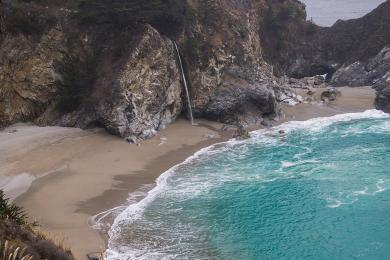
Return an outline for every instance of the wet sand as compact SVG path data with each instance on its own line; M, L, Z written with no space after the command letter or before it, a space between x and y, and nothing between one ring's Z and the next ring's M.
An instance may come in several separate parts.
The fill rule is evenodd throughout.
M39 127L28 125L15 125L0 132L0 188L6 186L18 205L25 207L29 215L39 222L44 230L55 237L64 239L64 244L70 247L78 259L85 259L86 253L103 251L106 243L101 235L90 227L89 222L92 216L125 203L129 193L137 190L145 184L153 184L155 179L163 172L191 155L198 150L211 144L229 139L233 133L221 131L222 124L197 119L198 126L191 126L186 120L180 119L161 131L154 138L141 142L139 146L127 143L98 129L84 131L78 129L55 127ZM335 102L328 104L300 104L294 107L283 106L284 116L279 123L291 120L304 120L315 117L332 115L349 112L358 112L373 108L374 90L367 88L341 88L342 96ZM318 101L321 90L317 90L316 98ZM298 91L300 95L305 95L305 91Z

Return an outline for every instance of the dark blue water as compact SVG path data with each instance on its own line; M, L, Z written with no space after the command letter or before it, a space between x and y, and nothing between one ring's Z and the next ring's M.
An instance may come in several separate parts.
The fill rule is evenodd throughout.
M270 130L253 133L249 141L233 141L203 150L183 164L160 176L157 187L142 201L132 205L117 218L110 232L109 259L207 259L390 259L390 158L390 117L384 113L374 110L363 113L338 115L334 117L315 119L303 122L291 122ZM284 137L278 134L281 128L287 133Z

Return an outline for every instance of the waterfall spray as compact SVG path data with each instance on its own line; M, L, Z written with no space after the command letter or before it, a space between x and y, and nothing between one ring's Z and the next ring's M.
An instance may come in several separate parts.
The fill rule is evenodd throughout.
M190 115L191 124L194 125L194 121L192 109L190 97L189 93L188 88L186 77L184 73L183 65L182 62L179 50L177 45L175 41L172 41L175 47L175 48L179 62L180 67L181 71L182 77L184 84L186 95L187 100L188 108Z

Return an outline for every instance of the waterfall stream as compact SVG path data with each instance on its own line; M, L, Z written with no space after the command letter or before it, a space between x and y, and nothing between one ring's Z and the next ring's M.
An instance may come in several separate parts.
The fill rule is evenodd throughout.
M177 45L175 41L172 41L175 47L175 48L179 62L180 67L183 80L185 89L186 95L187 100L188 108L190 115L191 124L194 125L194 121L192 109L190 97L189 93L188 88L186 77L184 73L183 65L182 62L179 50Z

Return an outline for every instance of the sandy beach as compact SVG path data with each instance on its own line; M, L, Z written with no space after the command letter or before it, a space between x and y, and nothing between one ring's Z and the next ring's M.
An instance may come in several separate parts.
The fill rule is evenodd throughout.
M7 195L19 205L25 208L28 214L42 225L42 229L55 237L63 239L65 245L70 247L78 259L85 259L87 253L104 251L105 241L98 231L91 228L89 223L92 216L125 203L129 193L133 192L145 184L152 184L159 175L203 147L232 138L232 133L222 131L222 124L197 119L198 126L192 126L185 119L180 119L160 132L153 138L142 142L138 145L128 143L99 129L85 130L57 127L41 127L25 124L14 125L0 132L0 188L5 188ZM374 92L369 86L359 88L340 88L342 94L336 101L329 104L318 103L312 104L300 104L293 107L283 106L284 117L277 123L293 120L304 120L315 117L328 116L349 112L360 112L373 108ZM298 93L305 96L307 91L303 90ZM318 93L314 99L319 100Z

